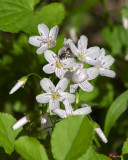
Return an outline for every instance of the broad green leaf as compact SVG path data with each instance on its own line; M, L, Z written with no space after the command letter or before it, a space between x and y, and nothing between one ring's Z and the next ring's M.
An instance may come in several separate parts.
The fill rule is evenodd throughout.
M57 124L53 132L52 137L51 143L52 147L52 151L53 155L56 160L75 160L80 157L81 157L82 154L86 153L92 142L94 132L93 127L87 116L83 115L85 116L73 116L63 120Z
M42 144L40 144L38 140L34 138L25 136L24 137L20 137L19 139L15 141L15 148L18 153L26 160L48 160L48 159L45 149Z
M123 145L122 152L123 155L121 160L127 160L128 158L128 138L127 138Z
M22 128L15 131L12 130L12 126L16 121L16 119L11 116L11 115L3 113L0 113L0 146L3 147L6 153L11 154L14 150L14 146L13 144L15 139L18 134L22 129Z
M97 153L98 152L95 152L93 148L90 148L87 152L87 153L83 155L83 156L78 159L79 160L112 160L110 158L105 155Z
M37 32L37 25L41 23L44 23L50 27L57 25L61 23L64 17L65 12L64 11L64 7L59 3L52 3L46 6L42 7L40 11L36 11L34 10L35 4L39 1L35 0L0 0L0 29L4 31L13 32L11 33L16 33L20 31L24 31L31 34L36 34Z
M128 105L128 90L127 90L118 97L117 98L112 104L109 109L106 116L105 122L105 126L104 131L106 136L108 136L109 133L111 129L115 123L116 121L125 110L127 109Z

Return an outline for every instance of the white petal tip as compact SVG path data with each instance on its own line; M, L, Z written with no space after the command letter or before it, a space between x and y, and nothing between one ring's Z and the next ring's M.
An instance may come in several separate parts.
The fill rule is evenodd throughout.
M105 144L106 143L108 142L108 141L103 132L101 129L102 128L95 128L95 131Z

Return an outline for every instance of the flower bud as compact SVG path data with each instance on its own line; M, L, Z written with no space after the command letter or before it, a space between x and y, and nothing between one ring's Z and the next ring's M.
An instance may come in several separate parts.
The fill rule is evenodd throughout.
M20 79L18 81L15 85L11 90L9 93L10 94L12 94L19 89L19 88L24 87L25 84L28 78L29 77L25 76Z
M87 73L85 69L79 69L79 68L75 70L72 76L72 79L74 83L81 83L87 79L88 77Z
M29 119L28 120L28 116L24 116L24 117L17 121L12 127L13 130L15 130L23 126L27 123L28 123Z
M106 143L108 142L108 141L100 127L99 128L95 128L95 131L105 144Z

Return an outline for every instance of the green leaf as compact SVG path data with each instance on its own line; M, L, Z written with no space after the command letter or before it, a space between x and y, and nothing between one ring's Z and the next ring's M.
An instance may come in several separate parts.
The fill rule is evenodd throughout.
M87 152L86 154L85 154L80 158L77 160L112 160L110 158L102 154L100 154L94 151L95 150L91 147Z
M127 138L123 145L122 151L123 155L122 159L120 160L127 160L128 158L128 138Z
M64 17L65 11L64 12L64 7L59 3L52 3L46 6L42 7L43 8L39 11L34 11L34 8L35 4L39 1L35 0L1 0L0 3L0 30L16 33L20 31L24 31L31 34L33 33L34 34L38 33L37 30L37 25L41 23L44 23L50 27L57 25L61 23Z
M19 129L15 131L12 130L12 126L16 121L16 119L11 116L11 115L3 113L0 113L0 146L3 147L6 153L11 154L14 150L14 146L13 144L15 139L18 134L22 129L22 128Z
M88 118L84 115L81 116L73 116L69 118L63 120L57 124L53 132L52 137L51 143L52 147L52 151L53 155L56 160L75 160L78 158L87 151L92 142L93 137L94 133L94 130L92 125Z
M20 137L19 139L15 141L15 148L18 153L26 160L48 160L48 159L44 146L42 144L41 145L37 139L31 137L23 136L25 137Z
M111 129L115 123L116 121L125 110L127 109L128 105L128 90L127 90L118 97L117 98L112 104L109 109L107 113L107 115L105 121L105 126L104 131L106 136L108 136L109 133Z

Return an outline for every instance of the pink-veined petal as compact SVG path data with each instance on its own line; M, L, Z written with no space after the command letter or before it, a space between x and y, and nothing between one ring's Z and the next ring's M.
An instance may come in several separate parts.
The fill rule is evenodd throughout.
M115 60L114 59L111 55L109 55L105 56L101 61L101 64L103 68L109 69L112 64L113 64Z
M29 38L28 42L32 45L38 47L42 46L41 45L42 39L40 36L33 36L29 37Z
M96 66L96 65L100 65L100 61L98 60L93 60L93 59L89 57L85 57L87 58L83 61L86 62L88 64Z
M54 73L55 72L55 68L54 64L48 64L43 67L43 71L48 74Z
M45 44L44 44L39 48L38 48L36 52L37 54L41 54L45 52L48 48L49 47Z
M48 103L51 97L52 96L48 93L42 93L44 94L37 95L36 98L37 102L40 103Z
M60 107L60 102L57 100L52 100L52 98L49 102L49 111L51 115L55 114L53 112L53 110L61 108Z
M75 56L78 56L78 53L77 55L78 51L78 50L73 42L70 42L69 45L71 50Z
M92 112L91 107L86 107L78 109L73 112L73 115L83 115L88 114Z
M76 89L78 88L78 84L70 84L70 93L75 93Z
M91 67L87 69L87 71L88 79L86 80L91 80L96 78L99 74L99 69L98 69L95 67Z
M55 71L55 73L58 78L62 78L63 74L63 68L57 68L56 66Z
M94 88L88 81L85 81L81 83L80 82L79 87L84 91L89 92L93 91L93 87Z
M60 80L56 86L55 91L63 91L67 88L69 81L68 79L64 78Z
M66 98L63 102L63 104L64 104L67 115L72 115L73 113L73 109L71 105L67 99Z
M59 116L59 117L63 119L63 118L67 118L67 115L65 110L61 109L57 109L53 110L53 112L54 113Z
M57 35L59 30L59 27L57 26L53 26L55 27L51 28L49 35L49 37L51 37L53 41L56 40Z
M47 78L43 78L40 82L40 84L42 88L45 92L52 92L55 88L55 87L51 80Z
M84 65L82 64L84 63L79 63L81 62L77 63L75 64L77 65L73 66L73 69L74 71L79 68L82 69Z
M110 77L111 78L115 78L116 74L114 71L108 69L100 68L99 72L100 70L100 75L103 76Z
M78 50L82 51L80 52L85 52L87 48L88 40L88 38L86 36L82 35L79 40L78 43Z
M91 47L87 49L86 57L88 57L94 59L98 58L100 56L101 52L100 48L98 47Z
M46 60L50 63L55 63L56 61L57 59L58 61L58 58L56 54L52 51L51 50L47 50L44 55Z
M43 23L38 25L38 29L39 33L43 39L47 39L49 35L49 31L48 27L44 24Z
M75 100L75 95L71 94L67 92L60 92L60 97L61 95L60 100L61 101L62 101L66 99L70 102L68 103L73 103Z
M76 60L73 58L68 58L64 60L62 60L63 64L63 68L71 68L76 64Z

